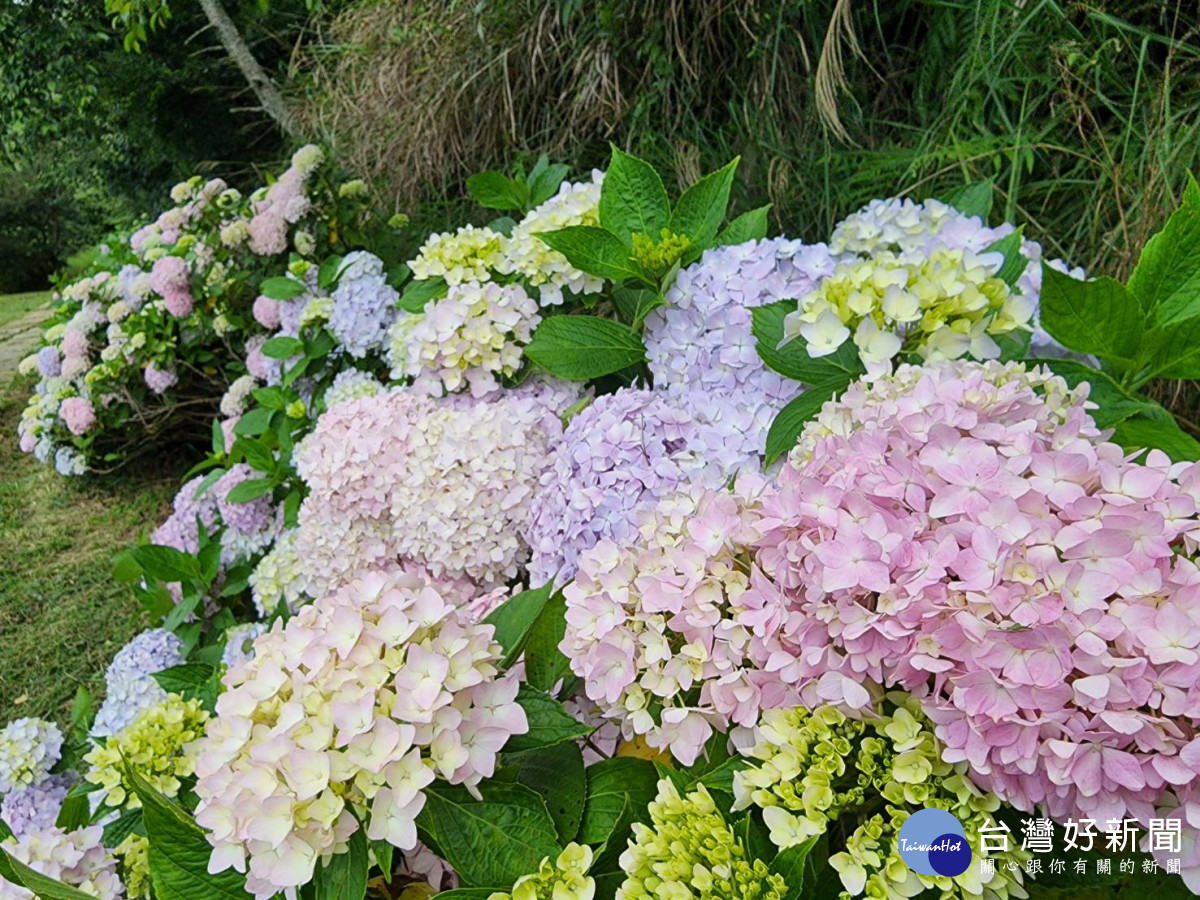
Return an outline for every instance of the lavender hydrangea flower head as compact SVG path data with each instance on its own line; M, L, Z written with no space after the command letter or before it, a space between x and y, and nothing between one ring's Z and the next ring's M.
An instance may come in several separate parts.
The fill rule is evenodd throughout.
M723 485L741 468L757 468L757 451L743 436L750 431L749 421L738 421L736 406L724 402L719 406L704 392L676 393L630 388L598 398L571 421L561 442L554 449L549 471L543 475L532 509L527 539L532 551L529 569L531 584L538 585L553 579L561 583L574 576L579 554L606 538L619 542L630 539L636 532L638 515L681 487L694 483L715 488Z
M49 776L36 784L11 791L5 795L0 803L0 818L18 839L28 834L53 827L64 799L75 778L72 774L64 773Z
M168 696L152 677L154 673L183 663L182 642L173 633L161 628L144 631L129 642L114 658L105 675L106 695L90 732L95 737L106 737L116 734L132 723L140 712L163 701Z
M229 499L229 495L234 488L250 479L258 477L258 473L249 465L241 463L232 467L212 485L210 493L215 503L220 523L225 527L221 537L223 563L230 564L237 558L244 558L260 551L274 539L276 520L274 503L269 493L247 502L234 502Z
M197 476L183 485L174 498L172 515L153 532L151 539L154 544L169 546L185 553L194 554L199 552L199 527L210 533L217 527L219 514L215 492L210 490L196 495L204 480L204 476Z
M331 408L339 403L361 398L373 396L384 389L383 384L374 376L367 372L351 368L338 373L324 395L325 409Z
M61 375L61 360L58 349L53 346L41 347L36 356L38 371L45 378L55 377Z
M346 255L338 284L332 294L333 305L327 326L345 352L356 358L363 358L370 352L382 349L386 343L388 329L395 315L399 293L387 283L382 260L369 253L358 251Z
M738 401L736 405L727 402L726 417L741 407L748 438L760 454L765 448L765 437L776 412L803 390L799 384L766 368L758 354L752 328L754 307L806 295L835 270L837 260L824 244L805 245L802 241L777 238L708 250L698 262L682 270L666 296L666 305L647 316L644 335L648 362L656 388L675 392L701 389L715 398Z
M173 366L169 366L165 368L159 368L155 362L151 361L146 366L144 372L144 381L153 393L161 394L178 382L178 376Z
M222 664L228 668L232 668L237 664L251 660L254 656L254 641L268 630L265 622L252 622L233 626L225 632L225 645L222 655Z

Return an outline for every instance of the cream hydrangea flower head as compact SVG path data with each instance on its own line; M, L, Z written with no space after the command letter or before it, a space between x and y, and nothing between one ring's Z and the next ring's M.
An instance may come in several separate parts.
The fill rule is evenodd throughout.
M562 304L564 289L579 294L595 293L603 289L603 280L574 268L561 253L550 248L538 235L572 226L599 224L599 202L604 173L596 169L590 181L562 184L555 196L528 213L514 228L511 235L504 241L503 253L497 268L501 273L521 275L539 289L541 306Z

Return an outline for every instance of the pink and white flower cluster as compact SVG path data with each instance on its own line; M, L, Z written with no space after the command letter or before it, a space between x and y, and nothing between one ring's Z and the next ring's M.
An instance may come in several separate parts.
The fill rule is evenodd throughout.
M291 165L261 196L253 199L251 206L252 216L248 224L249 246L253 253L268 256L280 254L288 249L289 226L298 223L311 210L312 205L306 193L307 182L324 161L324 153L314 145L308 145L296 151L292 158Z
M417 567L369 571L341 589L317 601L255 641L254 656L227 672L215 719L198 748L196 818L214 848L209 867L214 873L231 867L247 873L247 889L261 900L282 891L289 897L312 878L317 861L346 850L348 838L365 822L368 837L409 851L417 846L415 819L425 803L423 789L437 778L470 787L493 774L497 756L510 736L528 731L526 715L515 699L519 685L516 673L500 674L497 665L503 653L491 625L480 624L465 605L461 587L440 582Z
M413 389L434 396L457 392L467 386L474 397L482 397L500 388L498 377L513 376L522 366L524 349L541 320L538 304L518 285L503 285L470 281L451 286L446 296L429 304L422 313L414 315L401 314L391 328L389 356L393 378L413 377Z
M101 841L103 827L96 825L68 832L56 827L34 830L0 846L15 859L39 873L98 900L124 900L125 888L117 874L117 862ZM32 891L0 878L0 900L34 900L38 896Z
M538 480L547 467L551 447L562 438L561 412L578 396L578 391L537 383L484 400L461 396L436 400L402 388L339 404L321 416L314 431L298 446L295 466L311 491L301 507L295 549L303 574L315 596L342 582L356 570L402 559L426 566L438 577L469 577L486 586L505 583L517 575L530 554L524 536Z
M732 725L754 727L763 708L797 705L799 695L766 668L762 631L777 621L777 615L752 588L753 579L763 577L748 566L744 549L756 538L751 510L766 483L762 478L746 477L738 480L735 492L717 492L695 486L668 497L638 517L636 535L622 543L605 538L581 555L576 579L564 589L567 628L560 649L571 661L572 670L583 678L587 697L598 705L604 716L619 723L626 739L644 735L650 748L667 749L686 766L692 764L715 729L726 733Z
M781 615L767 666L789 685L841 675L845 686L868 678L919 695L951 762L966 761L975 782L1023 810L1039 806L1053 818L1148 819L1159 809L1183 803L1191 820L1200 823L1200 746L1194 725L1200 716L1200 572L1192 558L1199 536L1200 465L1173 465L1159 451L1136 463L1114 444L1104 442L1086 411L1086 386L1071 390L1055 375L1014 365L959 363L920 368L907 366L873 384L857 383L807 427L780 478L779 490L763 497L755 559L771 583L762 587L763 601L773 596ZM841 701L860 706L866 692L847 691Z

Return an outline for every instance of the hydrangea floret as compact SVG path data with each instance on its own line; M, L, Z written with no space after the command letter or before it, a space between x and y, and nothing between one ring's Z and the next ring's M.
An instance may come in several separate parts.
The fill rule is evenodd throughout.
M503 655L491 625L482 625L448 598L440 583L419 570L368 571L345 587L315 602L256 641L253 659L234 666L224 677L225 691L217 700L217 714L198 750L197 817L214 849L209 868L213 873L231 867L248 872L247 889L260 899L308 883L318 860L345 850L348 838L365 822L368 837L408 851L416 846L415 817L424 805L423 789L436 778L471 786L493 773L497 755L510 736L528 730L525 712L515 700L519 683L515 673L501 674L496 666Z
M552 864L548 856L540 862L537 872L520 877L509 892L492 892L486 900L593 900L596 889L595 880L587 874L593 862L593 853L590 847L570 842Z
M659 781L657 797L647 806L652 823L633 822L633 840L620 856L620 866L626 877L616 892L616 900L655 900L666 897L680 900L783 900L788 888L781 875L772 874L764 861L750 858L749 850L726 822L703 784L683 797L670 779Z

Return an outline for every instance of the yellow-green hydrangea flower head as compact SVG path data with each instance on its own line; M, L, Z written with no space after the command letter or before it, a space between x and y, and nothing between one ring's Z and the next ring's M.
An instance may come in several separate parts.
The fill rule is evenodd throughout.
M594 859L591 848L571 842L552 865L548 856L542 860L537 872L525 875L518 879L510 892L492 892L486 900L593 900L596 888L594 879L586 875Z
M633 823L634 838L620 858L620 864L627 877L616 893L616 900L781 900L788 890L782 876L770 873L765 861L749 859L747 849L724 820L704 785L683 798L669 778L659 781L657 798L648 805L653 827L640 823Z
M908 817L921 808L946 809L963 824L968 842L977 854L981 852L980 829L990 824L1001 803L995 795L983 793L965 777L966 764L951 765L943 760L943 749L915 699L905 693L888 693L870 719L850 719L834 706L766 710L755 732L757 743L746 752L755 764L734 775L734 808L761 807L773 843L782 850L821 834L844 815L860 823L846 839L845 846L828 860L838 873L844 889L840 897L909 898L928 889L940 890L942 898L1025 898L1020 868L1030 854L1016 849L996 855L995 871L985 878L978 864L955 877L926 877L910 870L897 853L897 834ZM882 802L883 811L862 819ZM1009 862L1017 863L1015 872L1006 869Z
M899 352L915 352L927 359L954 359L968 355L981 361L1001 355L994 336L1029 329L1037 303L1023 293L1015 293L996 275L1005 260L1000 253L981 253L938 246L929 252L895 253L882 251L871 258L840 263L834 274L799 301L797 310L784 320L785 341L802 335L813 358L831 354L852 338L867 366L889 363Z
M95 747L83 759L91 766L85 777L87 781L100 786L105 792L104 803L111 807L140 808L140 801L125 778L125 763L136 771L153 787L168 797L177 797L182 780L194 774L195 758L193 743L202 736L209 716L198 699L186 700L176 694L168 694L163 701L142 711L128 726L108 739L105 745Z
M151 900L151 885L148 853L149 849L149 841L147 837L132 832L112 851L120 858L126 889L126 895L129 900Z
M436 233L430 236L418 251L417 256L407 263L417 281L442 277L450 287L470 281L485 282L491 279L491 270L496 267L500 258L503 239L502 235L489 229L466 225L454 232Z

